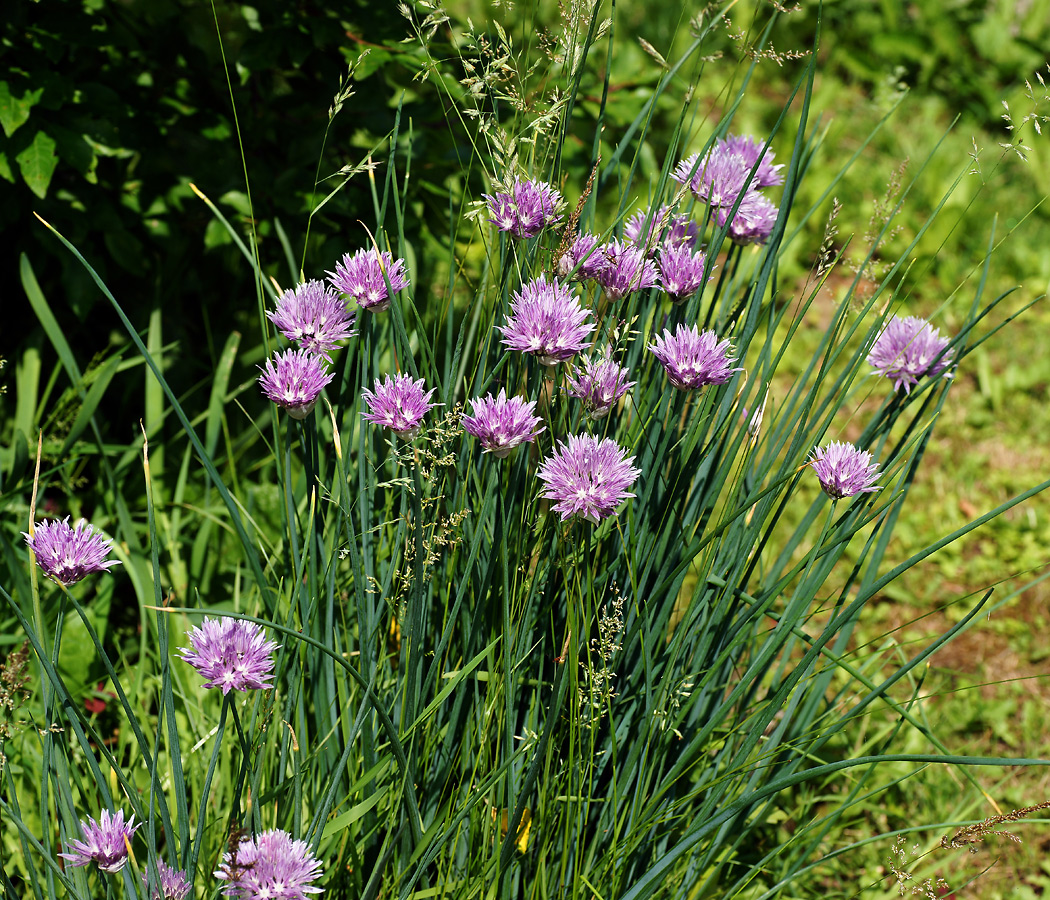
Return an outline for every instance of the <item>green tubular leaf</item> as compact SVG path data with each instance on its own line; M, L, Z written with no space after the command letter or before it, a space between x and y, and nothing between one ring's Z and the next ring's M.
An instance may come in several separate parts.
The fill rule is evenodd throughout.
M44 848L36 837L25 825L20 817L4 799L0 796L0 809L5 813L4 820L13 823L18 833L23 845L35 850L48 869L49 878L57 878L71 897L76 897L80 895L69 880L56 859Z
M29 302L63 365L71 382L77 389L81 390L82 376L71 349L41 290L27 256L23 253L20 257L20 273L22 284Z
M366 692L363 701L373 708L384 730L403 776L405 775L406 758L398 732L388 714L373 693L371 687L360 674L357 669L322 642L295 629L266 620L233 612L224 612L223 615L228 618L252 622L290 638L294 641L311 646L329 658L353 679ZM405 783L406 798L409 808L409 823L417 839L422 835L421 824L414 788L411 783ZM165 607L163 611L169 613L191 613L200 614L200 610L180 607Z
M95 372L91 373L94 379L84 399L75 419L63 443L59 456L66 457L69 451L88 425L119 367L121 363L120 356L113 356Z
M442 677L451 679L427 706L419 713L414 721L404 729L401 736L403 740L408 740L414 731L426 721L436 711L461 683L476 670L501 640L498 636L464 666L452 672L445 673Z
M321 836L322 841L328 840L338 832L344 830L363 817L385 799L388 789L387 787L373 793L365 800L352 807L347 811L332 819L327 823Z
M59 233L49 226L51 231L85 268L115 310L133 342L165 393L171 406L209 476L226 505L231 521L240 541L248 564L252 571L261 594L267 599L270 594L269 586L261 567L255 546L245 530L239 509L215 468L177 398L165 379L162 372L115 298L95 271L74 246ZM75 362L70 359L70 364L75 368Z

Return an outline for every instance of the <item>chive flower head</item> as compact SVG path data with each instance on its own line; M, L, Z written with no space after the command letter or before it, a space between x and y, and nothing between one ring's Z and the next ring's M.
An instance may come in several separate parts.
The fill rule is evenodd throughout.
M61 521L49 520L36 524L32 538L28 533L23 533L27 545L33 550L38 564L46 576L63 585L69 586L79 581L91 573L107 571L110 567L121 564L119 560L106 560L113 546L93 526L82 520L74 527L69 526L69 517Z
M461 421L465 431L478 438L485 452L489 452L497 458L505 458L520 444L533 441L546 428L541 425L541 418L534 414L536 401L527 401L517 396L507 397L505 389L501 388L497 397L493 398L491 394L471 400L474 416L463 416Z
M586 339L594 329L594 324L587 321L589 311L583 308L568 287L556 279L548 282L543 274L514 291L511 303L511 311L505 326L497 326L503 334L502 343L517 351L534 355L542 365L552 366L571 357L591 345Z
M157 872L160 880L159 892L155 887L151 894L152 900L184 900L190 895L192 888L190 881L185 871L172 867L162 860L156 859ZM142 879L144 885L148 885L148 870L143 870Z
M67 852L58 854L74 867L83 866L96 862L100 871L112 874L121 871L128 860L128 845L132 837L141 824L134 824L134 815L125 823L123 810L113 814L104 809L98 819L88 818L79 822L85 840L72 839L67 842Z
M634 459L611 438L601 439L588 434L570 435L560 443L553 454L541 464L537 475L546 484L541 496L553 501L553 509L560 514L563 521L575 516L597 523L614 514L616 509L625 499L635 496L629 490L641 472L632 465Z
M567 377L566 391L570 396L581 399L589 414L595 419L605 417L616 404L636 382L628 381L628 370L610 358L589 358L584 360L582 366Z
M739 368L733 368L732 348L729 340L720 341L715 332L709 330L701 331L695 326L687 327L679 323L673 335L667 328L648 348L665 368L669 380L674 387L683 390L697 389L706 385L726 383Z
M952 364L953 352L947 349L949 340L943 336L925 320L917 317L901 317L894 315L886 324L874 343L867 360L877 373L892 380L896 391L903 388L907 394L922 376L934 377L944 372Z
M624 224L624 239L651 255L659 248L669 247L695 249L700 237L698 224L685 215L672 215L670 205L662 205L658 209L640 210L627 219Z
M369 409L362 416L370 422L387 427L406 440L411 440L420 432L422 420L428 411L438 405L429 401L437 388L424 392L424 379L414 380L407 374L386 375L384 382L376 379L372 390L362 390L361 395Z
M491 216L489 220L498 230L508 232L518 239L530 238L539 234L546 226L560 222L559 211L564 202L561 194L546 182L515 178L510 190L492 195L484 194Z
M629 293L654 287L658 282L659 274L655 265L640 248L630 242L613 239L603 247L604 264L597 276L597 280L611 300L617 301Z
M271 653L279 647L276 642L266 640L263 630L259 624L229 617L211 618L206 617L200 627L195 627L186 633L192 647L180 648L179 655L205 678L204 688L220 688L224 696L232 690L242 691L269 688L273 675L274 661Z
M245 900L307 900L307 894L321 893L323 889L312 884L323 874L321 864L304 840L294 840L288 832L276 829L263 832L253 838L243 838L233 851L225 853L215 876L228 882L224 890L225 895Z
M303 349L330 359L331 352L339 342L349 337L354 320L354 314L348 311L342 299L320 280L309 280L283 293L277 302L277 308L266 314L278 330L289 340Z
M874 492L881 489L873 483L879 478L878 464L871 464L871 452L860 450L852 444L843 442L831 442L825 447L817 448L808 464L812 467L825 493L833 499L841 499L860 493Z
M321 357L307 350L288 350L272 356L261 369L263 373L258 379L261 388L268 398L296 419L304 419L313 409L321 392L334 378Z
M408 286L404 260L400 258L395 260L390 252L378 253L375 248L358 250L353 256L345 254L333 272L327 272L330 284L338 291L349 296L363 309L373 312L385 311L391 304L392 296Z
M576 281L596 278L607 263L597 235L581 233L576 238L567 251L562 254L558 261L558 276L562 279L570 278Z
M688 246L664 246L661 250L659 258L660 285L671 297L672 301L677 304L683 303L700 289L712 277L708 270L707 257L703 252L692 252Z

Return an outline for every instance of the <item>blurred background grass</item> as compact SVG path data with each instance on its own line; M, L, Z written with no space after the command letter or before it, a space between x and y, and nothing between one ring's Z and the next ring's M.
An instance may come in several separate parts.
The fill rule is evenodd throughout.
M5 276L0 409L0 509L23 528L36 429L44 428L45 456L57 457L83 403L62 375L56 351L18 285L20 255L26 255L79 362L91 372L113 357L134 359L120 330L82 270L31 217L38 212L81 248L168 362L167 375L189 410L204 411L228 334L244 334L230 385L249 385L263 354L252 273L228 235L188 186L193 182L245 231L253 215L265 267L287 288L299 266L316 273L362 242L358 219L368 221L373 203L368 175L359 174L311 220L309 246L301 248L310 210L341 180L340 168L359 164L401 118L399 148L411 157L409 241L414 280L443 297L439 247L446 242L449 196L459 192L466 135L458 131L416 43L404 43L408 23L385 5L358 0L333 6L266 0L245 4L151 1L72 0L50 4L18 2L0 24L0 262ZM901 200L881 255L891 259L911 241L960 173L971 168L919 245L899 293L902 313L934 317L950 333L953 314L941 306L957 290L968 301L994 224L1001 245L990 270L991 293L1018 288L1005 306L1016 309L1045 293L1050 282L1050 148L1031 123L1010 131L1043 97L1050 33L1050 1L838 0L782 13L733 129L763 135L779 115L820 20L822 38L813 105L826 127L825 141L799 201L806 208L821 196L838 167L883 118L888 119L834 195L841 205L834 242L854 261L865 258L871 224ZM900 559L1044 478L1050 466L1050 356L1045 351L1050 312L1041 303L983 345L958 380L895 538ZM924 713L955 753L1044 757L1050 740L1046 634L1050 591L1038 584L935 657L921 688ZM893 659L960 618L972 596L1007 578L1039 575L1050 560L1050 516L1037 498L932 556L893 585L864 616L857 642L877 658ZM621 0L615 6L606 116L611 138L638 114L662 72L660 58L674 61L689 42L689 20L719 9ZM978 897L1038 897L1050 884L1045 824L1020 828L1025 843L988 843L969 859L973 875L992 865L969 890ZM754 14L773 10L766 0L729 3L721 50L692 88L713 122L723 110L721 88L747 65ZM912 777L871 810L871 834L936 820L959 792L949 770ZM121 362L99 412L105 442L131 446L150 384L137 364ZM513 39L530 40L557 21L556 3L545 4L533 20L512 4L461 0L445 5L459 32L468 16L480 30L497 15ZM893 856L884 840L864 846L825 868L825 896L838 896L862 868L882 891ZM1045 771L977 775L1004 812L1048 799ZM76 440L84 459L44 507L55 515L90 507L98 478L94 445ZM830 203L799 238L780 288L786 303L798 297L822 239ZM659 128L640 154L642 179L658 169L666 149ZM843 266L813 307L829 314L853 275ZM347 71L365 49L351 97L333 118L330 111ZM603 96L599 77L583 86L580 134ZM179 473L154 458L160 492L174 493ZM824 322L797 338L800 370ZM793 828L789 810L770 826L770 840L783 840ZM120 604L101 605L116 641L121 633ZM266 401L250 388L240 398L250 418ZM225 85L223 54L236 82L237 121ZM164 446L165 423L155 421L150 443ZM242 133L252 205L235 132ZM236 450L250 472L251 441ZM997 811L987 802L972 811L980 819ZM254 495L265 515L265 488ZM451 37L439 24L437 46Z

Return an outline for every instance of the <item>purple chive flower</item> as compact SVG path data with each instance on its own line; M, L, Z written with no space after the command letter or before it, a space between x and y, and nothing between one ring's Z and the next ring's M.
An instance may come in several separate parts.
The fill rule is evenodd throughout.
M636 495L628 491L640 474L640 470L632 466L634 459L611 438L602 439L586 434L568 436L566 441L560 442L553 455L542 463L537 474L546 485L541 496L554 502L553 509L560 514L563 521L573 516L579 516L595 523L613 514L617 506L626 499Z
M397 374L392 377L388 374L383 382L376 378L372 391L362 389L361 394L370 410L362 415L369 422L390 428L405 440L412 440L421 429L421 422L427 411L438 405L429 401L436 388L424 393L424 379L413 380L409 375Z
M355 314L348 311L343 301L320 280L310 280L284 292L278 300L276 309L266 315L288 340L298 344L300 348L321 355L330 360L330 352L339 342L350 336Z
M490 393L484 397L471 400L474 416L462 416L463 429L479 439L485 451L490 452L497 458L504 458L521 443L533 441L546 428L540 425L542 420L534 414L536 401L527 401L517 396L507 398L505 390L501 388L495 400Z
M665 245L661 250L659 259L660 285L671 297L674 303L679 304L685 301L699 290L712 277L708 271L706 255L702 252L693 253L688 247L670 247Z
M714 208L731 207L743 189L751 170L739 154L722 152L717 147L702 158L696 153L680 163L670 177L680 183L687 184L696 198L705 202Z
M783 164L774 165L773 160L775 155L771 148L762 153L763 142L750 135L736 136L730 135L725 138L716 140L716 147L724 153L740 155L749 171L758 165L751 183L751 189L781 185L784 180L782 173Z
M546 226L558 222L561 217L558 212L563 202L561 194L545 182L515 178L510 190L492 195L484 194L491 216L489 220L501 231L509 232L519 239L531 238L540 233Z
M873 484L879 476L877 464L871 464L871 453L860 450L850 443L832 442L825 447L815 449L812 459L807 463L812 467L818 478L825 493L833 499L839 499L852 496L858 493L874 492L881 488Z
M151 895L152 900L185 900L191 892L191 884L186 872L167 865L164 861L157 859L156 865L160 883L159 886L160 890L153 889ZM142 876L143 883L148 886L148 871L143 871Z
M558 259L558 276L563 279L571 277L575 280L595 279L606 264L606 260L599 243L599 236L584 233L577 236L570 248Z
M323 889L312 884L322 874L320 861L316 858L306 842L292 839L288 832L277 829L263 832L253 839L243 838L233 851L225 853L215 877L229 882L223 891L227 896L238 897L242 900L306 900L306 894L321 893Z
M934 377L944 372L952 363L953 353L946 350L950 340L941 336L940 332L923 319L916 317L901 317L894 315L886 324L874 343L867 358L868 363L873 366L878 374L891 379L897 391L903 386L907 394L910 390L924 374Z
M624 239L651 254L659 247L686 247L694 250L700 238L698 225L686 215L671 215L671 206L664 205L655 210L640 210L627 219L624 224Z
M100 871L112 874L120 871L126 863L129 855L128 845L132 837L141 824L134 824L134 815L125 824L123 811L118 811L115 815L104 809L98 820L89 817L79 823L85 838L83 841L74 839L68 841L67 848L70 852L60 853L59 856L69 861L73 867L89 865L92 861L96 862Z
M694 153L679 162L672 173L670 175L671 179L681 184L691 186L695 180L700 176L704 167L704 161L701 161L700 153Z
M764 244L769 238L777 219L778 209L770 200L756 191L748 191L742 198L728 229L728 235L733 242L742 246L753 244ZM719 226L725 226L732 208L723 208L718 210L718 218Z
M695 196L716 208L727 208L733 205L746 184L749 191L756 191L763 187L783 184L782 165L773 165L774 154L770 149L762 154L762 144L752 136L731 136L718 140L704 157L694 154L679 163L670 177L674 180L687 185Z
M497 326L503 334L502 343L518 351L535 355L541 364L551 366L569 358L581 350L591 346L585 339L594 329L594 324L586 321L589 311L583 308L567 286L554 279L548 283L545 276L541 275L514 293L506 326Z
M593 418L601 418L607 415L620 398L636 383L627 380L628 370L610 358L589 359L584 360L582 368L567 378L567 393L571 396L581 399L585 407Z
M207 679L204 688L221 688L224 696L232 690L245 691L270 687L274 665L272 654L278 647L277 642L265 640L263 629L258 624L228 617L205 618L200 626L186 632L192 648L181 648L178 655Z
M311 412L321 392L333 379L334 375L328 371L322 358L306 350L289 350L270 358L263 367L258 367L264 372L259 378L259 385L268 398L284 409L295 419L303 419Z
M667 329L648 348L664 366L669 380L674 387L684 390L699 388L705 385L726 383L739 368L731 368L735 358L730 356L732 349L729 340L720 341L714 331L700 331L694 326L688 328L679 324L674 335Z
M27 545L33 550L38 564L46 576L63 585L70 586L93 572L107 571L112 566L122 564L117 560L107 560L106 556L113 547L93 526L82 520L74 528L70 526L67 517L64 521L53 520L45 521L36 525L32 537L27 533L23 533Z
M600 251L604 257L604 265L596 278L611 300L617 301L625 295L634 291L647 289L656 285L659 277L655 264L637 247L628 242L623 242L613 239Z
M346 253L333 272L327 272L330 284L338 291L351 297L363 309L373 312L379 312L388 309L391 303L391 295L400 291L408 285L404 259L394 260L390 252L379 253L373 248L359 250L352 256Z

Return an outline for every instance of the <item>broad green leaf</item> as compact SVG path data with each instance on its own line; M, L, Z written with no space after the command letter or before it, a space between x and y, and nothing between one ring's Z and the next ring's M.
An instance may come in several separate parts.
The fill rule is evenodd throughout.
M227 192L220 197L220 202L229 205L238 213L243 216L251 216L251 206L249 198L245 192L232 190Z
M204 242L204 246L208 249L232 243L233 239L228 231L221 222L211 219L205 229Z
M57 152L63 162L73 167L90 183L95 184L98 180L96 173L98 157L83 135L73 130L56 125L50 127L50 132L57 142Z
M22 125L27 121L31 109L39 100L43 92L43 88L39 88L33 91L25 90L20 98L13 94L9 85L6 81L0 81L0 125L3 129L5 135L9 137Z
M43 131L38 131L31 142L16 158L23 177L29 187L40 199L44 199L53 173L58 161L55 151L56 143L52 137Z
M84 689L95 685L87 680L98 662L98 655L86 624L75 615L64 618L58 667L65 677L69 686L76 695ZM100 639L104 639L107 629L107 620L113 592L107 590L98 592L87 613L88 618Z
M104 240L107 249L118 264L126 271L140 277L145 277L147 270L147 253L140 240L129 230L119 227L106 230Z
M5 448L5 454L7 470L7 477L14 481L21 477L28 467L29 459L29 444L26 434L21 430L16 428L9 447Z
M14 175L9 158L6 153L0 151L0 178L2 178L9 182L14 183Z

